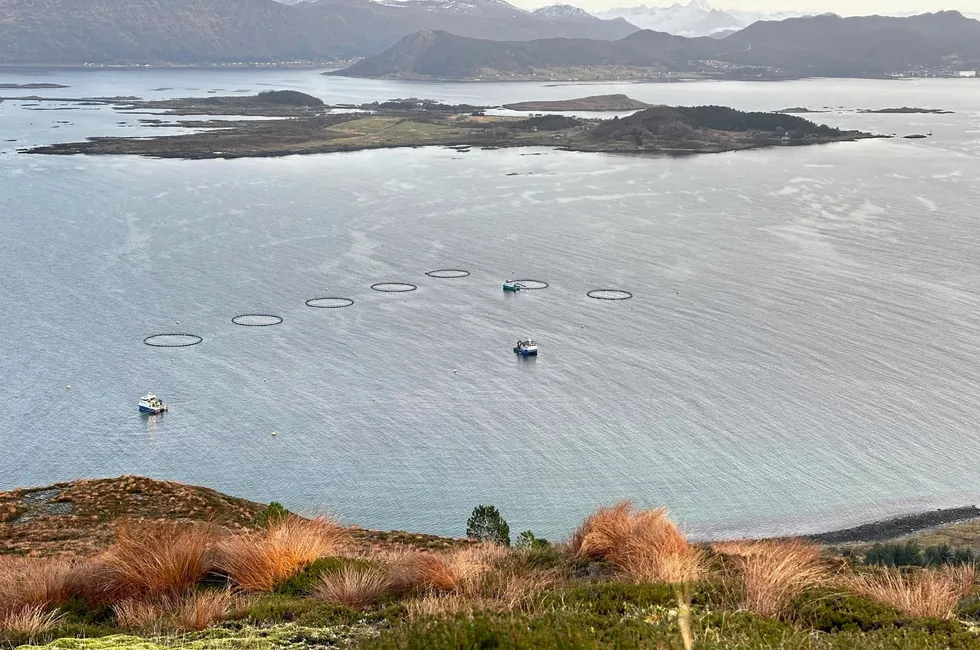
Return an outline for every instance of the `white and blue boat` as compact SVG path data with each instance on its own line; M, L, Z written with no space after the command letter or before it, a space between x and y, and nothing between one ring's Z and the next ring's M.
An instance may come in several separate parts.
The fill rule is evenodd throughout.
M537 343L529 338L526 340L519 340L513 350L515 353L524 357L533 356L537 356L538 352L538 347Z
M138 405L140 413L149 414L158 414L167 411L168 407L155 394L146 394L140 398Z

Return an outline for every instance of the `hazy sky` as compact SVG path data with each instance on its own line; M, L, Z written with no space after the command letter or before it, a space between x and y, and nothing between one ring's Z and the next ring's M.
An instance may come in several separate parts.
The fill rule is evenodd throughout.
M768 0L708 0L708 4L717 8L750 11L779 12L792 11L811 13L833 12L843 15L863 15L879 13L883 14L936 11L946 9L956 9L966 13L980 13L980 0L794 0L790 1ZM670 6L674 0L517 0L512 3L525 7L538 7L561 1L591 10L600 10L614 7L644 4L651 6ZM685 4L690 0L677 0Z

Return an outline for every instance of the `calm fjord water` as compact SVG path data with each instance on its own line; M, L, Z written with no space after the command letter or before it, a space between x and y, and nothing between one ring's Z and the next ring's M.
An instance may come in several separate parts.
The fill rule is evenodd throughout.
M297 510L325 509L364 526L459 534L474 504L495 503L515 528L560 538L594 506L624 497L669 508L693 533L704 536L806 532L924 508L977 502L980 407L980 186L980 81L882 82L823 80L781 84L726 83L658 85L414 84L326 78L307 71L4 71L0 82L55 81L71 85L48 96L179 95L295 87L339 104L411 96L480 103L619 92L654 103L725 104L752 110L801 105L852 109L920 105L956 110L955 115L862 115L840 111L812 117L835 125L901 134L932 131L935 137L668 159L575 154L543 150L484 151L404 150L260 160L186 162L107 157L28 157L14 148L93 135L156 133L108 110L39 111L14 100L0 104L1 139L0 184L0 489L83 477L134 473L198 483L257 500L278 500ZM147 348L143 336L183 330L205 337L202 346L174 350ZM167 415L149 419L136 415L136 398L151 389L174 405ZM279 314L284 324L269 328L236 327L230 318L246 311ZM516 276L550 281L546 291L503 295L499 282ZM518 337L530 334L542 345L539 359L521 362L509 350ZM586 290L609 287L633 291L633 301L605 302L585 298ZM333 310L310 309L304 300L329 295L351 297L355 306ZM378 281L414 282L416 292L384 295L368 288ZM465 279L429 279L423 272L444 267L471 270Z

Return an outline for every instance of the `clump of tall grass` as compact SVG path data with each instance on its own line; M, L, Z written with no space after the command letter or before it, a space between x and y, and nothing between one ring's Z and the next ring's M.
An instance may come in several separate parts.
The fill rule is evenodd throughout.
M345 566L339 571L324 574L314 592L314 596L323 601L355 608L361 608L374 604L380 598L387 593L391 586L390 578L386 572L372 567L365 568L352 566Z
M714 551L733 558L744 582L744 594L740 607L766 617L778 617L785 614L792 600L808 588L826 583L830 578L831 573L822 550L817 546L798 540L785 541L743 541L718 543L713 546Z
M117 623L120 627L143 632L160 632L164 629L163 620L167 612L160 603L137 599L125 599L111 605Z
M851 576L844 583L851 589L876 601L896 608L910 616L946 619L955 617L957 604L975 590L976 570L974 566L967 565L906 571L894 568L885 568L872 572Z
M678 608L678 622L685 650L691 650L694 644L691 619L691 602L693 598L693 584L699 580L702 570L701 553L688 543L687 539L667 516L664 509L634 510L632 502L624 501L613 506L600 508L590 515L573 534L569 544L569 550L575 559L607 560L628 577L641 582L661 582L674 585Z
M76 580L82 568L78 562L60 558L21 558L0 558L0 611L21 610L28 607L46 607L52 604L60 604L74 596L78 588Z
M198 583L213 566L212 546L215 538L213 528L207 525L162 521L135 523L124 520L116 525L116 540L102 559L110 592L116 596L146 598L178 595Z
M0 638L23 638L32 640L50 630L56 625L61 618L61 614L56 610L49 611L42 605L30 605L0 613Z
M217 622L227 619L232 606L231 594L229 590L215 591L211 590L194 592L188 594L171 605L174 617L179 627L184 630L193 631L200 631Z
M233 583L243 590L254 592L271 590L280 582L300 572L319 558L341 554L349 543L349 534L335 522L322 517L310 520L291 515L284 518L270 522L269 526L259 531L242 532L222 539L218 545L217 568L228 576Z
M663 509L634 510L632 502L622 502L611 507L603 507L591 514L573 534L569 544L569 552L577 559L607 560L629 577L637 580L675 584L689 584L698 581L701 570L701 554L689 543Z
M420 592L453 593L464 595L477 595L483 576L493 569L495 563L508 554L508 550L498 545L487 543L443 553L416 551L409 551L397 554L390 561L390 573L392 585L399 592Z

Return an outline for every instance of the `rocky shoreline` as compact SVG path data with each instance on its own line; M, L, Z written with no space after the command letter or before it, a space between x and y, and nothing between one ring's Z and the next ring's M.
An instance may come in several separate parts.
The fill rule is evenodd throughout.
M980 519L980 509L975 506L965 506L956 508L942 509L895 517L834 531L806 536L809 540L826 545L844 545L860 543L870 543L892 541L937 528L945 526L973 521Z

